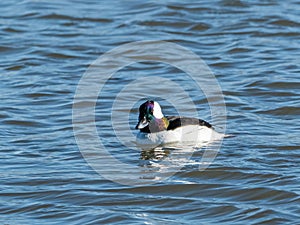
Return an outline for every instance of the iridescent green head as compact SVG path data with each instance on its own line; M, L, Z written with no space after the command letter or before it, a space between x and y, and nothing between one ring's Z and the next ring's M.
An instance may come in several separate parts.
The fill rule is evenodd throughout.
M142 129L149 125L150 122L156 119L161 119L164 117L161 111L161 107L160 106L157 102L153 101L147 101L141 105L139 109L139 121L137 125L136 124L136 129Z

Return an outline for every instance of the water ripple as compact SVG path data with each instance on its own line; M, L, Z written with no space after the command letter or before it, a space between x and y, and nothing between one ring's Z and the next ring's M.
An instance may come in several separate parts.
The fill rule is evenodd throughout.
M201 3L187 1L111 2L105 4L96 0L52 1L14 0L10 3L0 2L0 56L0 156L1 160L0 207L0 221L4 224L144 224L209 224L217 222L224 224L300 224L300 202L299 176L300 172L299 105L299 43L300 31L299 2L295 0L287 1L255 1L251 2L222 0ZM121 144L116 136L110 120L112 102L123 88L140 76L162 76L171 78L188 91L199 110L199 117L211 121L208 100L214 101L196 90L194 84L186 80L183 72L168 65L145 62L131 65L120 70L107 83L96 105L96 120L98 133L104 141L110 154L125 163L135 166L145 173L137 179L146 180L157 179L158 183L135 187L123 186L105 179L89 167L78 148L73 134L72 117L73 100L77 85L88 66L103 53L125 43L148 39L165 40L179 44L195 52L208 64L222 88L227 108L227 132L236 136L225 140L212 165L204 171L198 171L204 149L197 149L188 161L185 154L168 149L157 149L156 153L139 152L132 141L129 148ZM136 104L132 109L118 108L120 115L129 114L130 133L134 134L138 108ZM129 100L132 95L138 95L144 91L144 87L137 87L122 100ZM115 176L119 169L107 163L102 168ZM164 112L170 114L175 113L173 108L163 98ZM81 101L78 106L84 108L92 103L88 101ZM126 171L121 171L127 179L133 179L133 175ZM166 180L161 179L169 172L178 172ZM155 85L155 80L150 77L148 83ZM167 159L174 163L167 168ZM190 105L183 105L188 111Z

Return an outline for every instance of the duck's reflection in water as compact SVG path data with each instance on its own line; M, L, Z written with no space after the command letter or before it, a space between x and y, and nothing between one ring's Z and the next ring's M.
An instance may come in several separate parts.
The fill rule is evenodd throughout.
M139 179L146 180L150 180L154 182L166 180L174 175L187 165L196 162L191 159L192 155L196 148L190 147L189 148L176 145L177 146L173 146L167 145L169 146L160 146L153 148L149 149L149 148L145 149L145 148L141 151L140 156L139 165L142 171L143 176Z
M170 155L172 149L168 148L160 147L158 147L153 149L143 150L141 152L140 159L143 160L155 160L159 161L164 159Z
M160 146L149 148L143 148L140 154L139 166L142 168L144 175L142 179L163 180L173 175L178 172L186 169L189 170L194 170L196 169L201 170L207 168L212 162L216 156L219 151L215 148L219 146L211 142L210 145L204 144L202 147L198 146L196 147L192 145L181 144L177 144L165 146Z
M195 151L195 148L191 146L186 146L184 147L177 144L176 145L174 144L175 145L162 146L158 146L154 148L145 148L145 145L140 154L140 166L147 166L152 168L154 167L165 170L172 170L177 169L183 167L186 163L190 162L192 156L194 151Z

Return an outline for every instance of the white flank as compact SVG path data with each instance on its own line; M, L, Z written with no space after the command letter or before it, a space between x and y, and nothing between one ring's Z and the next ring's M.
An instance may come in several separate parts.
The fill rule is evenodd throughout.
M199 145L207 143L214 141L221 140L225 135L218 133L212 129L205 126L191 125L181 127L174 130L163 131L155 133L145 133L139 132L137 135L137 144L142 145L162 145L166 144L179 142L184 143L189 143L195 145Z

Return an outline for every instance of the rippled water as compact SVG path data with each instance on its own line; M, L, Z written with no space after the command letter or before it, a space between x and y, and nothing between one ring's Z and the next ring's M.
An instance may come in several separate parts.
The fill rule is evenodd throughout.
M0 90L0 155L1 159L0 210L2 224L139 224L211 224L217 222L224 224L300 224L300 144L299 129L300 119L299 92L300 2L295 0L287 1L210 1L199 3L191 1L119 1L105 2L93 0L37 1L24 0L0 2L0 61L1 65ZM119 142L111 126L110 109L120 89L140 75L163 75L174 78L178 85L185 87L196 104L201 118L211 121L210 112L205 95L198 92L186 79L181 79L183 72L163 64L141 63L124 68L106 83L105 95L97 101L96 114L97 130L111 154L119 160L147 172L136 178L143 180L159 179L155 183L136 186L124 185L106 179L89 166L82 156L74 138L72 122L72 106L77 85L90 64L102 54L125 43L143 40L163 40L178 44L198 54L208 65L217 78L225 98L227 114L227 132L236 136L224 140L216 158L207 170L199 171L199 163L204 152L201 148L196 150L191 158L187 160L184 153L172 148L158 149L154 152L137 151L133 141L128 148ZM132 109L119 109L129 122L133 134L137 115L138 101ZM105 172L118 173L121 169L107 163L100 166ZM174 107L165 99L161 99L165 114L171 114ZM167 179L162 179L166 169L172 172L173 163L178 171ZM133 178L131 172L123 171L125 180ZM144 87L140 87L140 92L144 93Z

